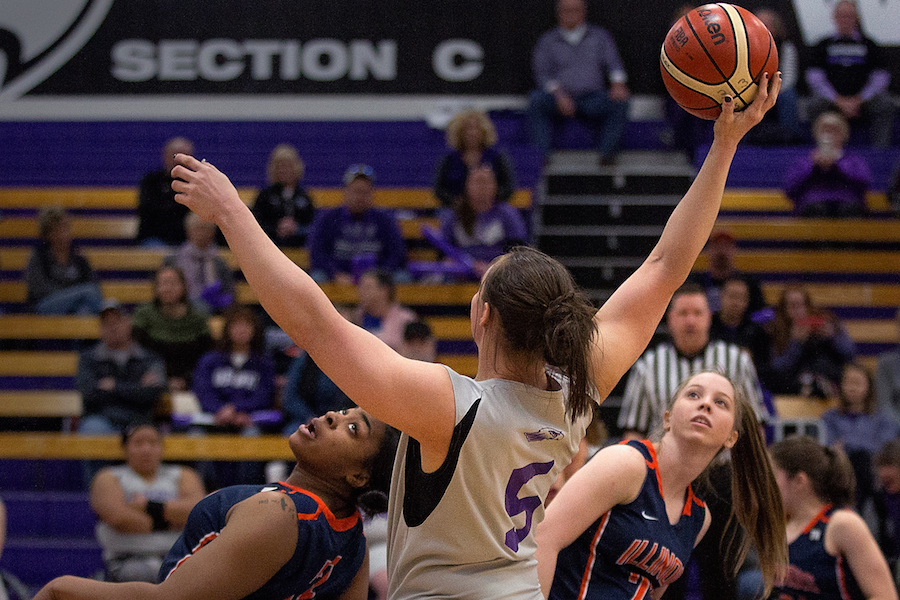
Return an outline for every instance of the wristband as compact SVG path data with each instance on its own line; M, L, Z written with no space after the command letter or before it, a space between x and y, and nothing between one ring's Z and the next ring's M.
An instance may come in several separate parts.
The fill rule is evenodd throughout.
M169 525L164 515L164 503L155 501L148 501L146 506L145 511L152 519L152 531L160 531L168 529Z

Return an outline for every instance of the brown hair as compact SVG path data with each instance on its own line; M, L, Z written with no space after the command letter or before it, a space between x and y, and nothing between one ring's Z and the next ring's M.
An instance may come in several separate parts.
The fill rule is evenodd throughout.
M893 466L900 468L900 439L893 439L882 445L873 457L873 464L877 467Z
M486 274L481 286L481 300L488 303L498 314L504 342L509 353L531 360L538 358L560 370L570 381L567 411L573 420L591 411L590 390L593 384L591 361L592 341L597 331L593 318L596 310L576 285L571 275L562 264L538 250L518 245L501 257Z
M477 109L470 109L458 113L451 119L446 128L446 140L448 145L457 150L462 150L463 134L466 122L471 118L477 120L482 132L482 149L492 146L497 143L497 134L495 126L485 112Z
M159 307L160 303L157 292L157 288L159 276L161 273L168 270L174 272L180 280L182 287L182 293L179 302L190 304L187 285L186 277L183 270L174 264L165 263L157 269L154 275L153 284L153 302Z
M465 232L470 236L474 235L474 231L478 216L471 202L468 192L468 187L470 179L475 174L483 171L490 174L493 179L496 187L496 175L492 168L488 165L483 165L475 168L470 169L466 177L464 189L463 193L454 202L453 209L457 219ZM496 193L493 201L497 201Z
M787 312L787 299L789 294L793 292L799 292L803 294L804 300L808 311L812 312L814 309L809 292L804 287L797 285L787 285L783 290L774 311L774 318L771 323L772 344L777 353L782 353L790 341L791 337L792 322Z
M820 444L810 436L792 436L772 445L770 451L776 465L792 476L802 472L809 477L815 495L821 500L837 507L853 506L856 485L854 472L851 464L845 453Z
M765 588L764 598L768 596L774 584L785 572L788 564L788 555L782 502L769 455L754 408L731 378L719 369L705 369L694 373L681 383L667 405L667 410L671 410L674 403L688 383L697 375L706 372L718 374L728 380L734 389L735 415L734 427L738 434L738 439L730 450L731 492L731 512L727 520L735 519L741 528L725 527L720 546L735 574L745 560L751 544L757 549Z
M220 349L224 352L231 352L233 344L233 340L231 339L230 328L231 324L240 321L244 321L252 325L254 332L250 342L250 350L254 353L262 353L264 345L264 335L256 314L250 306L240 305L233 305L226 310L223 315L223 326L221 338L219 344Z
M872 372L863 364L856 361L852 361L844 366L842 374L852 369L860 372L864 374L866 378L868 388L864 400L863 409L866 414L872 414L876 412L876 407L877 403L875 393L875 384ZM839 407L841 411L846 411L847 405L842 389L839 389Z

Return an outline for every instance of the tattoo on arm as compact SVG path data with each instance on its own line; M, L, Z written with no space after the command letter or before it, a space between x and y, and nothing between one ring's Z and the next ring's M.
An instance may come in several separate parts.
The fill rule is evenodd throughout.
M287 511L288 509L288 507L286 501L284 497L282 497L281 500L281 507L283 511Z

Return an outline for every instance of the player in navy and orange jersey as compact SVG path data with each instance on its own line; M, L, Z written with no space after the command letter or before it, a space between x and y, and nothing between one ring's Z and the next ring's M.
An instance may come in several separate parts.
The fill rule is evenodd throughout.
M724 449L731 450L735 496L746 500L735 505L735 516L749 534L733 558L740 563L751 539L760 550L760 560L768 588L787 563L779 494L754 411L725 375L708 371L693 375L679 386L663 417L663 435L656 441L631 441L603 449L567 482L549 507L537 533L539 574L542 590L552 599L636 600L660 597L670 583L681 577L693 549L707 531L712 518L707 506L693 494L693 484ZM759 512L749 515L748 506L759 506Z
M790 563L786 576L778 585L770 598L776 600L895 600L898 596L887 563L865 521L849 507L854 505L855 480L851 463L842 452L823 446L811 437L801 436L786 439L772 445L770 451L775 464L776 478L783 497Z
M308 600L318 596L346 600L364 600L368 594L368 564L360 510L377 513L386 509L386 498L398 433L358 408L328 413L303 425L287 439L298 463L286 481L267 485L243 485L224 488L200 501L191 512L183 534L167 555L160 572L160 583L110 583L72 577L56 578L41 590L34 600L158 600L186 600L201 597L237 600Z

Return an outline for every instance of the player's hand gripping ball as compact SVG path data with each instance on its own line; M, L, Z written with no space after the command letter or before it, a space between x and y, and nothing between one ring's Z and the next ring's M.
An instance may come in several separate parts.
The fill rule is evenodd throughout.
M660 55L661 74L666 88L675 101L688 112L703 119L714 120L719 116L724 96L733 96L736 111L744 110L757 95L758 84L764 72L774 77L778 67L778 55L774 40L765 25L752 13L741 7L724 3L715 3L701 6L691 10L675 22L665 38Z

